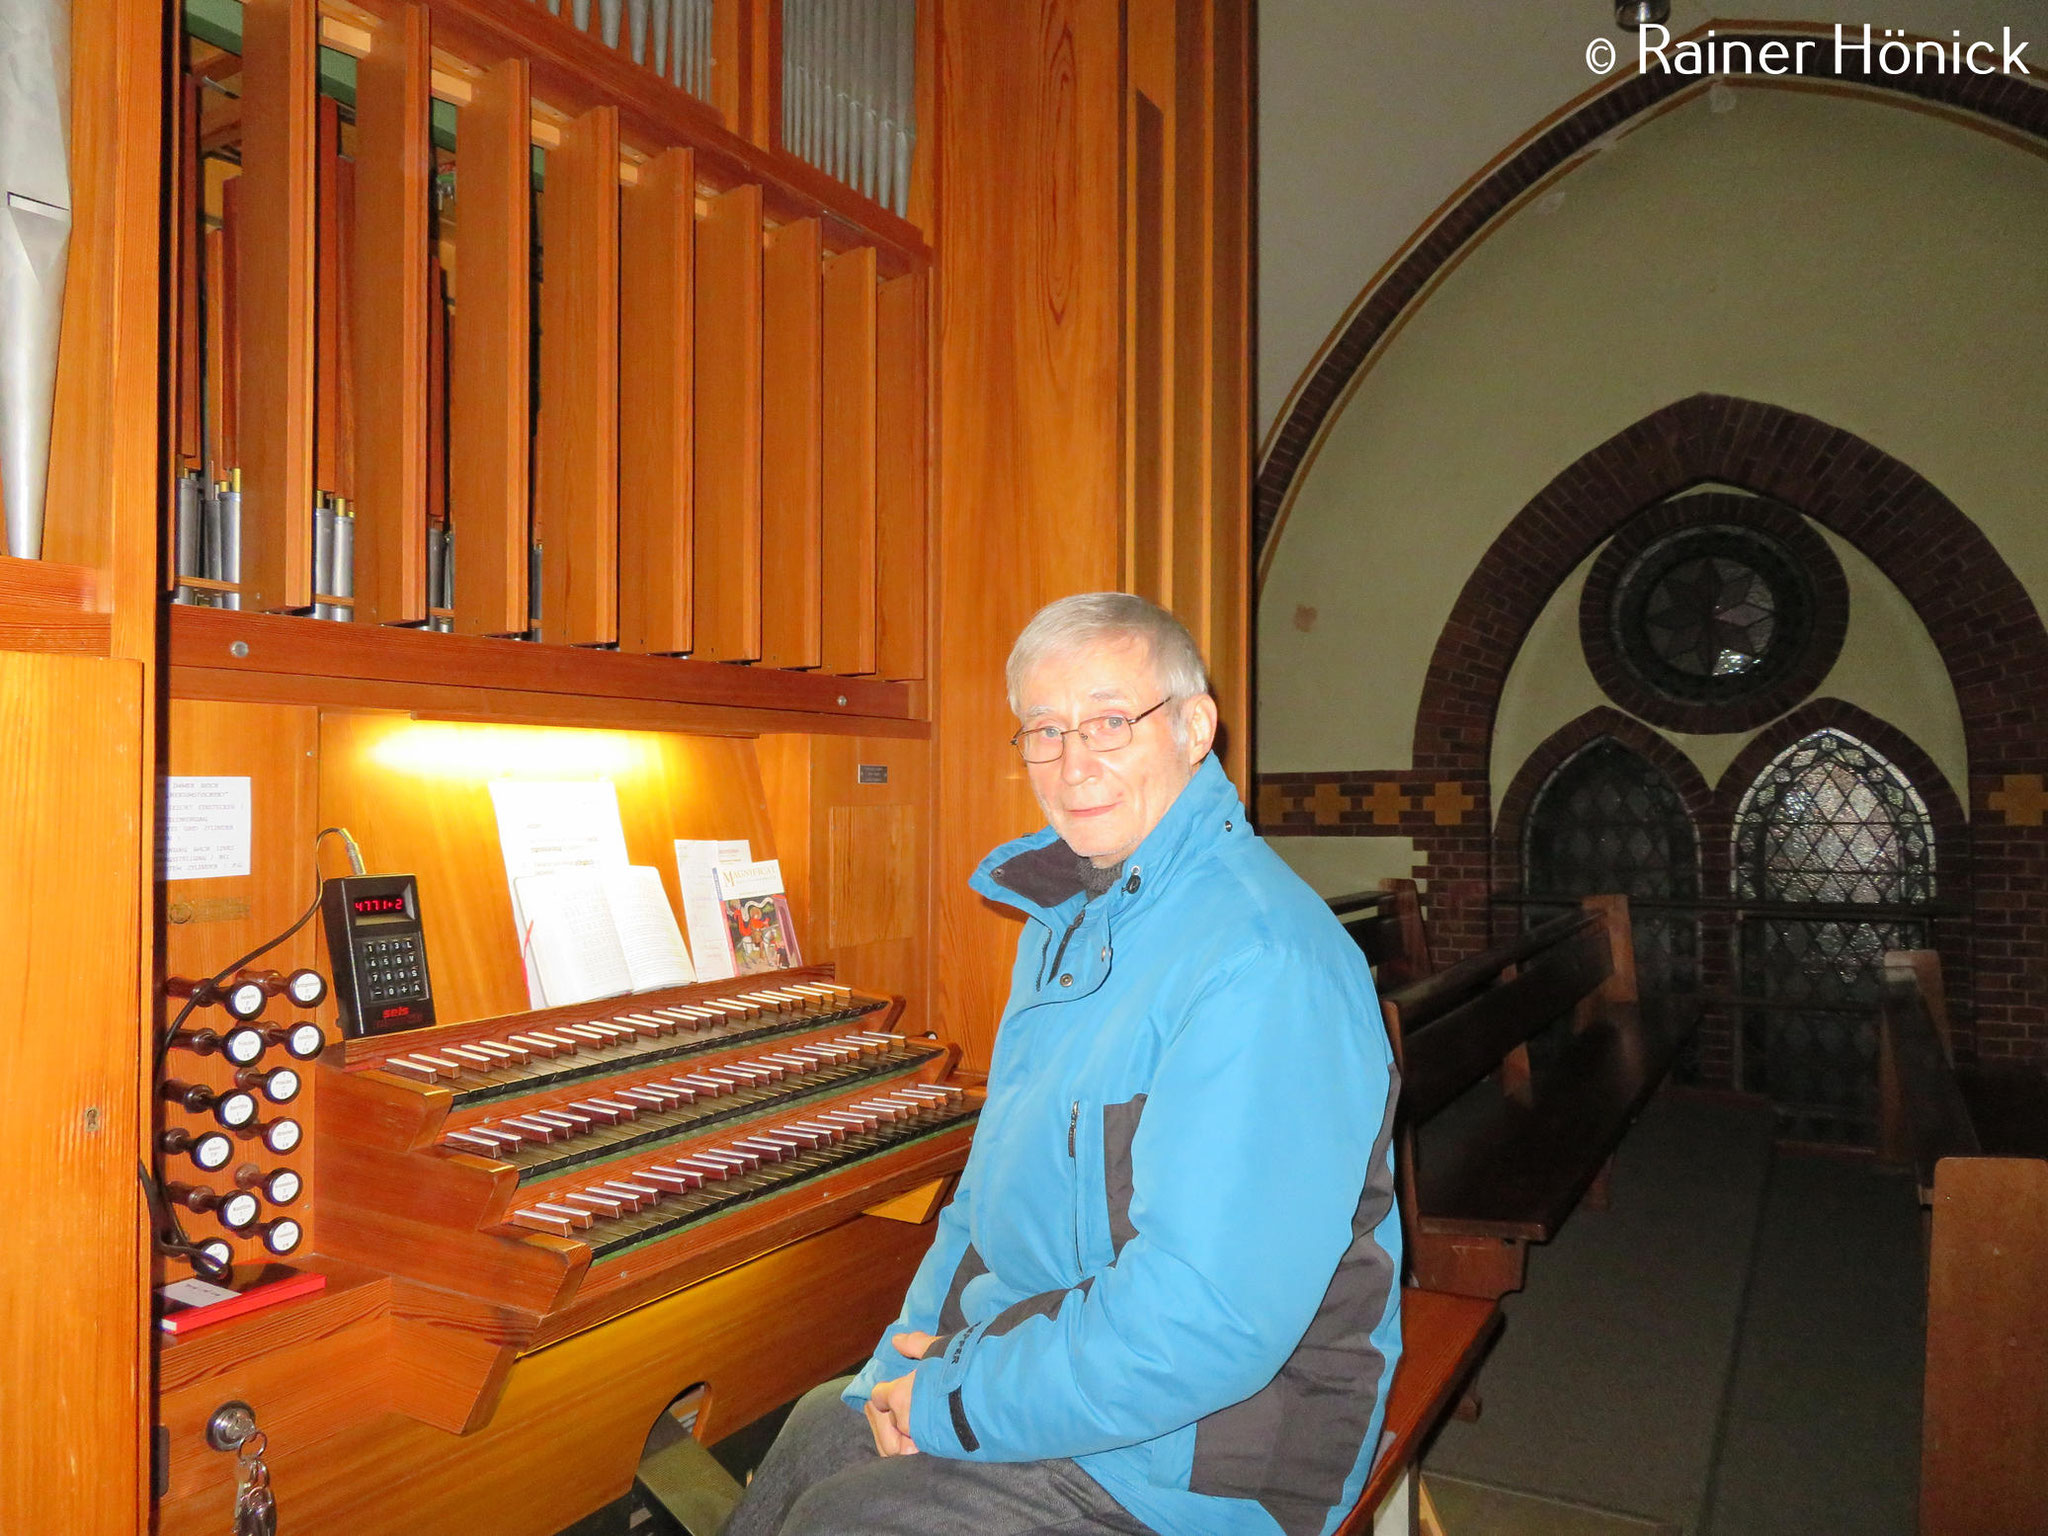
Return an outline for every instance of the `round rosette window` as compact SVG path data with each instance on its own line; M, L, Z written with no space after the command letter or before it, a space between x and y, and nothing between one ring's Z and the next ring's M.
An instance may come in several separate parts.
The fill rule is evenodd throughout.
M1581 635L1594 675L1614 701L1646 720L1673 729L1707 733L1751 729L1792 708L1816 688L1838 655L1847 613L1846 584L1828 545L1795 512L1758 498L1702 492L1651 508L1622 529L1594 565L1581 606Z

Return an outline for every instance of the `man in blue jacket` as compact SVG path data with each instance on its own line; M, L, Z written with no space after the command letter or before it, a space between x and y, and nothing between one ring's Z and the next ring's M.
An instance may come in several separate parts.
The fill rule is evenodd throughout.
M1007 669L1018 749L1050 827L995 850L973 875L973 888L1026 918L968 1166L895 1321L860 1374L814 1391L796 1408L729 1525L726 1536L1147 1531L1173 1536L1322 1536L1344 1518L1370 1470L1399 1343L1400 1242L1391 1154L1394 1071L1368 967L1321 901L1257 837L1211 750L1218 718L1198 649L1174 616L1136 596L1099 592L1045 607L1019 636Z

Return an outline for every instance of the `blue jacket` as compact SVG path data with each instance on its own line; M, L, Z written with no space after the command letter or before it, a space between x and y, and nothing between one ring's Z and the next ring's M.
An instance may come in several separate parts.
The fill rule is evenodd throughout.
M1213 757L1205 761L1105 895L1086 901L1075 855L1048 829L998 848L974 874L974 889L1026 915L971 1156L901 1311L845 1397L858 1407L877 1383L916 1370L910 1431L922 1453L992 1462L1072 1457L1133 1515L1168 1536L1312 1536L1331 1529L1357 1498L1377 1446L1386 1390L1399 1352L1400 1234L1392 1191L1392 1060L1367 963L1323 904L1251 830L1232 786ZM889 1341L908 1329L942 1335L914 1366Z

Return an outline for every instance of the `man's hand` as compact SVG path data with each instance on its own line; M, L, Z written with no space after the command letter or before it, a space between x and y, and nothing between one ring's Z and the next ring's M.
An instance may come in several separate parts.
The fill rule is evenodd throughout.
M914 1372L876 1385L864 1409L878 1453L885 1457L919 1453L909 1433L912 1398L915 1381ZM908 1359L920 1359L935 1337L930 1333L910 1332L892 1336L892 1345Z

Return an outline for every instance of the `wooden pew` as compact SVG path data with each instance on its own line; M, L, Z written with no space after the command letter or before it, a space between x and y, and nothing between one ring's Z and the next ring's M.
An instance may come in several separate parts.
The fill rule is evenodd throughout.
M1328 905L1367 958L1381 993L1413 984L1428 976L1433 970L1415 882L1410 879L1384 879L1377 890L1328 898Z
M1912 1166L1930 1214L1920 1530L1928 1536L1996 1536L2019 1531L2048 1531L2048 1181L2048 1083L2027 1068L1953 1066L1938 963L1932 951L1887 954L1880 1031L1880 1143L1885 1160Z
M1528 1245L1549 1241L1597 1180L1699 1020L1695 998L1639 998L1626 897L1598 896L1511 942L1384 996L1381 1001L1403 1074L1399 1175L1413 1281L1426 1288L1494 1298L1522 1286ZM1560 1042L1545 1041L1540 1067L1532 1064L1529 1042L1568 1022Z
M1955 1064L1938 956L1932 951L1893 951L1886 954L1879 1034L1879 1097L1880 1153L1887 1162L1915 1167L1924 1204L1931 1201L1936 1165L1944 1157L1980 1155L2048 1158L2048 1075L2025 1064Z
M1357 1503L1333 1536L1371 1536L1381 1511L1407 1480L1411 1506L1422 1499L1420 1480L1413 1475L1435 1431L1458 1400L1500 1330L1502 1321L1496 1304L1473 1298L1405 1288L1402 1300L1403 1351L1390 1386L1383 1424L1384 1443Z

